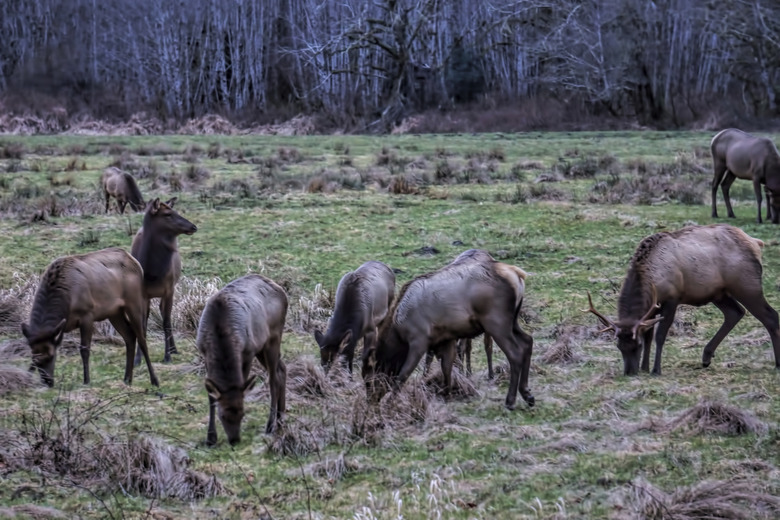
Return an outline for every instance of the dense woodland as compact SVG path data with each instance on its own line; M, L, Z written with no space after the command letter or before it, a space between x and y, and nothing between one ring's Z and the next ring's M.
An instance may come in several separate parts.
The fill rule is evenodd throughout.
M142 109L168 121L217 112L237 120L267 120L301 113L317 115L335 126L360 131L387 131L411 114L451 112L468 107L500 111L511 106L538 114L528 124L542 128L578 119L608 119L665 128L695 125L712 118L731 121L767 121L777 117L780 82L780 4L766 0L705 1L701 0L292 0L66 0L3 0L0 4L0 80L5 112L45 110L59 104L70 114L87 113L95 117L123 119Z

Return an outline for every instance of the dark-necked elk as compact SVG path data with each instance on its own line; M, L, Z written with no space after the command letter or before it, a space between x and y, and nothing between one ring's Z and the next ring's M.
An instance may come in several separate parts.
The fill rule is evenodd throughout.
M145 293L147 298L144 325L147 329L151 298L160 298L159 308L162 317L165 347L164 362L170 362L172 353L177 353L173 336L171 317L175 287L181 275L181 259L178 249L177 237L182 234L191 235L197 231L197 227L173 209L176 197L162 203L158 197L148 204L141 227L132 241L131 253L143 267ZM141 353L137 351L135 362L139 365Z
M123 214L126 206L128 202L134 211L140 211L144 209L145 205L143 198L135 180L131 174L123 171L115 167L108 167L103 172L101 178L101 185L105 196L106 204L105 211L108 212L109 208L110 196L116 198L118 211Z
M718 218L716 202L717 189L720 184L729 218L734 218L729 193L730 187L736 178L752 180L757 204L757 222L762 223L761 206L762 202L761 185L765 185L767 204L767 219L776 224L780 222L780 154L772 140L764 137L756 137L734 128L721 131L711 140L711 152L713 161L714 175L712 183L712 218Z
M524 295L526 273L518 267L495 261L486 251L468 250L460 255L450 264L434 272L417 277L404 285L391 309L378 327L378 338L375 346L365 351L363 357L363 376L369 400L377 403L388 390L387 378L391 379L396 389L406 381L425 354L430 350L440 356L445 392L451 388L451 370L456 353L455 344L458 339L474 337L482 333L489 334L506 355L510 365L510 383L504 406L514 409L518 391L529 406L533 406L534 398L528 388L528 379L533 339L519 327L517 319Z
M350 373L352 373L354 353L358 341L362 338L364 350L369 348L375 342L377 325L386 314L393 300L395 292L395 275L387 265L377 261L368 261L355 270L344 275L338 284L334 310L325 335L319 330L315 330L314 335L320 349L322 367L328 368L340 353L344 356Z
M207 445L216 445L215 406L219 411L219 417L230 445L240 442L240 427L244 414L244 397L255 384L256 376L249 374L254 358L267 370L271 399L270 412L265 433L272 433L282 421L285 407L286 367L281 358L280 348L288 305L287 296L281 287L269 279L259 275L251 274L230 282L208 300L200 319L197 337L197 347L205 362L206 372L205 385L209 400L209 418Z
M50 386L54 383L53 377L57 350L65 333L78 328L80 332L80 352L83 364L83 379L85 385L90 383L89 360L94 323L108 319L124 340L126 348L125 384L131 384L133 376L133 354L137 344L144 356L152 384L160 386L149 358L143 324L145 304L143 293L143 273L140 264L125 251L119 248L110 248L85 254L61 257L53 261L45 271L35 295L29 322L22 324L22 331L30 346L32 353L31 370L38 370L43 382Z
M712 303L724 314L724 323L703 349L702 366L709 366L717 346L745 314L745 308L765 326L769 333L774 351L776 367L780 367L780 335L778 314L767 302L763 294L761 252L763 242L748 235L738 228L723 224L706 226L689 226L673 232L663 232L649 236L641 241L632 259L618 299L618 320L614 321L595 310L588 293L590 309L609 330L613 330L617 337L617 345L622 354L625 375L638 374L640 350L643 346L642 370L649 370L649 354L655 323L655 337L656 347L653 373L660 376L662 348L669 329L673 322L678 305L684 304L698 306Z

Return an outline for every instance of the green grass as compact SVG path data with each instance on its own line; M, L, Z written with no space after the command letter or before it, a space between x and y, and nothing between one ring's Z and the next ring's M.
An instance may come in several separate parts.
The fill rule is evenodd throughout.
M28 445L21 433L38 414L63 418L121 395L121 405L96 413L87 431L122 440L148 434L187 450L192 469L216 476L233 494L198 500L156 499L72 483L67 476L14 468L10 460L20 452L0 449L0 504L8 507L32 501L86 518L137 517L153 510L177 517L290 518L410 518L537 518L630 517L638 502L628 496L640 477L668 493L710 479L744 478L776 494L780 488L777 467L778 380L766 331L748 315L722 343L709 370L699 370L701 350L720 324L720 313L712 306L681 311L664 352L663 377L623 378L621 358L610 337L593 337L597 320L584 312L588 289L603 312L614 315L614 302L631 255L643 236L691 223L710 224L708 132L593 132L418 136L308 136L2 137L0 146L22 145L22 159L0 159L0 294L5 302L25 293L24 284L58 256L113 246L129 247L142 215L106 213L97 184L102 169L124 155L125 166L138 175L145 198L179 196L178 209L199 227L196 235L180 237L184 279L176 297L217 278L223 283L250 272L264 273L284 286L291 298L282 349L288 368L314 362L317 347L310 332L328 321L327 297L344 273L373 258L398 269L398 285L446 264L466 248L481 248L529 272L523 327L536 338L530 385L537 399L536 408L503 409L506 379L488 383L481 342L475 342L473 360L479 397L445 402L432 397L424 421L395 420L389 407L388 428L351 438L351 414L363 404L359 373L351 384L331 390L331 401L293 391L288 379L288 423L300 444L310 437L329 441L301 456L274 454L274 438L262 434L268 411L268 393L261 383L248 404L241 445L230 448L218 424L220 443L215 449L204 448L208 407L202 374L197 371L193 330L174 322L180 353L171 365L162 365L162 335L153 318L149 338L161 389L150 388L145 367L137 369L132 388L122 384L124 349L100 334L92 347L92 385L81 386L81 361L74 349L63 349L57 361L54 389L32 387L0 394L0 421L16 447ZM649 424L667 422L704 398L737 406L770 426L767 433L732 436L683 430L665 431ZM756 224L752 190L740 180L731 192L737 219L729 222L764 241L764 288L771 305L779 307L780 259L776 226ZM624 194L628 203L610 203L596 190L615 176L634 182L655 174L670 193ZM578 360L568 364L541 364L542 355L564 339L566 327L583 333L570 338ZM565 178L561 165L591 158L604 162L592 178ZM208 169L210 177L178 186L171 178L192 164ZM406 176L418 193L393 196L385 188L392 175ZM333 478L317 469L341 456L349 469ZM311 177L326 176L336 187L311 194L305 189ZM693 186L701 203L680 204L674 190ZM6 344L19 340L18 325L9 320L0 327ZM446 158L454 172L451 178L436 181L436 165ZM4 361L26 369L29 353ZM84 170L64 171L73 157L84 162ZM558 174L556 182L535 182L542 174ZM422 247L436 247L438 255L417 254ZM14 304L29 313L29 301ZM70 185L50 181L68 176ZM496 366L505 360L497 348ZM32 221L44 209L45 220Z

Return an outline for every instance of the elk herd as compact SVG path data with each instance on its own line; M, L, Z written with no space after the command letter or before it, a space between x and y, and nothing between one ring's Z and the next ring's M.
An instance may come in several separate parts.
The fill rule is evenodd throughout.
M504 406L514 409L518 393L530 407L536 402L528 383L534 339L519 326L518 317L525 295L526 273L518 267L497 261L484 250L470 249L436 271L423 274L404 284L396 294L395 272L383 262L369 261L344 275L337 286L334 309L326 331L314 330L324 370L342 361L351 374L357 345L362 339L361 374L370 404L404 384L424 357L428 366L436 356L440 361L446 394L451 385L452 369L459 352L465 354L470 373L471 340L483 333L491 378L493 341L507 357L510 377ZM89 359L94 323L108 319L124 341L126 349L125 384L132 384L134 366L145 360L152 385L159 386L146 341L151 298L159 298L164 334L164 363L176 352L171 315L175 287L182 271L177 236L195 234L197 227L173 209L177 199L144 201L132 176L114 168L107 168L101 179L108 212L110 196L116 197L120 214L128 203L134 211L144 210L143 224L132 241L130 254L118 247L55 259L45 270L35 295L29 320L20 327L32 351L31 371L37 371L44 383L52 387L57 350L66 332L79 329L84 385L89 383ZM653 234L640 242L630 262L618 299L617 319L609 318L597 310L588 291L589 310L614 335L626 375L634 375L649 368L650 347L655 339L653 374L660 375L663 345L679 305L701 306L712 302L723 314L724 322L702 351L702 367L708 367L719 344L748 311L769 331L776 367L780 369L780 324L777 313L768 303L762 291L762 242L730 224L712 224ZM196 344L206 368L205 385L209 402L208 445L217 444L216 411L230 444L239 443L245 396L257 382L250 369L255 358L267 370L271 400L266 432L271 434L282 423L285 411L286 368L280 351L289 301L283 288L264 276L250 274L230 282L208 299L199 321ZM767 195L767 219L780 223L780 156L772 141L729 128L713 137L712 217L717 217L716 190L721 185L729 217L734 217L728 191L735 178L752 179L758 206L757 222L761 222L762 184Z

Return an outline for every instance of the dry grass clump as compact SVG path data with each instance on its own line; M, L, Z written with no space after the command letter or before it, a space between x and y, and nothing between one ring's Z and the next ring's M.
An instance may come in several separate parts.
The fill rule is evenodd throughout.
M271 439L265 439L267 451L273 455L300 457L309 455L313 453L319 453L321 448L320 444L328 439L322 437L329 435L328 431L323 431L316 427L312 428L303 418L294 417L281 425L274 434Z
M18 422L20 430L5 436L0 451L0 460L5 464L7 471L33 471L52 484L61 480L66 486L87 489L95 495L119 492L137 494L150 498L176 498L180 500L191 500L229 493L214 477L189 469L190 460L184 449L169 444L161 440L140 435L121 439L107 434L100 426L107 421L106 415L116 406L128 406L134 394L126 393L98 402L75 403L63 401L61 396L47 406L22 411Z
M211 171L208 169L202 166L194 164L190 164L184 171L184 178L191 184L199 184L205 180L211 177Z
M306 468L307 473L315 476L325 478L331 483L339 481L346 475L359 472L363 469L355 458L347 458L344 452L342 452L334 458L328 457L324 460L313 463Z
M210 135L217 134L232 135L237 133L237 129L231 122L220 116L215 114L209 114L201 117L189 120L178 129L177 133L188 135L200 135L205 134Z
M10 159L21 160L24 156L27 151L25 147L22 143L14 142L4 143L0 146L0 159Z
M69 518L66 514L56 509L49 507L39 506L31 504L22 504L6 507L0 507L0 516L9 519L15 519L17 518L29 520L47 520L53 518Z
M403 385L399 391L389 393L381 402L382 415L385 419L385 426L392 431L405 426L423 423L432 418L432 414L437 409L434 405L435 395L421 379L416 378Z
M315 118L312 116L299 115L289 120L278 124L271 124L258 126L241 132L245 134L272 135L290 136L299 135L311 135L315 133L316 129Z
M287 390L300 396L306 398L325 398L333 393L333 386L328 377L318 362L315 361L311 356L297 356L294 360L287 364Z
M33 373L13 365L0 363L0 395L7 395L36 385L36 380Z
M228 490L214 477L188 469L190 459L182 448L170 445L161 440L143 436L139 436L122 443L102 443L94 452L94 457L104 462L108 468L112 468L111 483L118 484L127 492L151 498L176 498L180 500L190 500L228 494Z
M542 363L549 364L568 364L580 361L582 358L581 350L589 333L587 327L578 325L571 325L557 324L553 333L555 340L544 352L539 358Z
M389 193L396 194L415 194L419 193L419 190L415 184L405 175L394 175L390 181L387 188Z
M780 513L780 498L774 493L763 490L764 486L758 482L740 478L721 481L704 481L689 487L679 487L672 493L667 493L640 478L630 484L630 489L625 500L640 518L655 520L669 519L680 520L710 519L749 520L764 518L777 518Z
M0 289L0 334L19 334L20 330L21 324L29 315L32 305L34 296L40 282L40 276L34 275L23 275L16 272L13 276L13 285L7 288Z
M765 434L769 427L750 412L734 406L704 399L678 416L663 427L664 431L686 430L699 434L713 433L731 435L741 435L750 433L759 434Z
M479 392L474 382L456 366L452 366L451 385L449 393L446 397L457 399L468 399L480 396ZM424 379L423 384L430 393L435 394L440 394L444 389L444 384L443 375L440 370L433 370Z
M204 280L184 276L178 283L172 311L172 320L177 333L192 336L196 335L201 313L209 297L220 289L225 284L218 278ZM161 332L162 322L159 313L152 312L150 320Z

